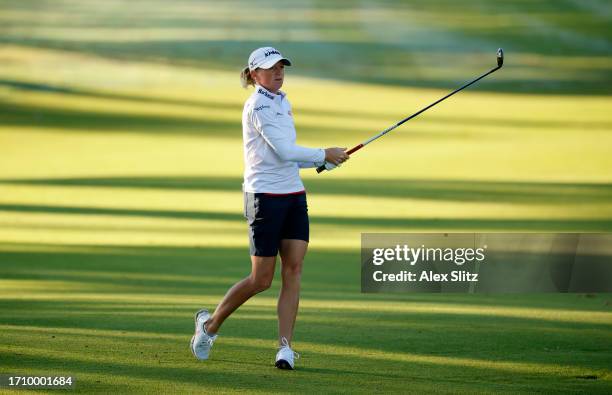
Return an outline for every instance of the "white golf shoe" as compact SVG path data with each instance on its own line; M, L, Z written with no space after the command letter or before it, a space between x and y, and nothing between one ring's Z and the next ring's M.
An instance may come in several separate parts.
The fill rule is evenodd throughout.
M277 353L276 358L275 366L280 369L294 370L294 359L299 359L300 355L291 349L287 340L284 336L281 339L281 345Z
M202 360L208 359L213 343L217 337L217 335L209 336L205 329L205 323L210 319L210 315L206 309L202 309L195 314L195 332L192 338L190 347L193 354L197 359Z

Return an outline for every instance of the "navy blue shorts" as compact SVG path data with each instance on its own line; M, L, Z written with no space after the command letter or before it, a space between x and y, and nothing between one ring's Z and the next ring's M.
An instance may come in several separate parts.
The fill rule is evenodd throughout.
M309 224L307 202L305 193L296 194L278 195L244 192L244 213L249 226L250 256L277 256L281 239L295 239L309 241Z

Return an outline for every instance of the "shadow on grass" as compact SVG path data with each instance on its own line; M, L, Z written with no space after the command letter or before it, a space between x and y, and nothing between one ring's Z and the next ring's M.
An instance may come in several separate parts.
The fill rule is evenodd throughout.
M192 100L162 97L157 97L120 93L105 92L88 89L38 82L4 79L0 79L0 85L13 89L36 92L56 93L69 96L158 104L235 111L239 120L243 108L241 104L224 103L207 100ZM612 122L592 121L587 119L555 121L556 120L486 118L459 116L438 116L432 117L423 117L418 119L420 123L457 125L475 127L498 127L502 125L506 127L525 128L543 128L556 129L579 128L586 132L593 130L606 129L612 128ZM343 118L351 120L357 117L381 120L381 125L406 117L406 113L366 113L355 111L348 111L294 107L294 113L301 115ZM40 125L41 116L53 115L52 118L62 119L61 113L51 113L49 108L32 107L12 105L10 109L18 113L37 114L32 119L37 121L36 125ZM80 112L81 116L98 117L100 113L87 113ZM446 137L452 137L460 133L442 133ZM150 119L154 130L156 119ZM176 126L180 128L186 124L179 122ZM110 118L107 122L112 123L114 118ZM121 123L117 123L116 127L122 127ZM304 128L298 125L301 132ZM306 127L305 132L311 131ZM135 120L132 125L137 124ZM76 124L80 124L77 119ZM124 119L115 119L121 121Z
M446 180L408 179L378 179L368 178L331 180L324 177L303 179L309 193L320 194L408 198L438 201L531 203L535 204L584 203L608 202L612 200L612 183L578 183L511 181ZM193 177L167 176L165 177L105 177L71 178L17 179L0 179L0 184L83 187L137 188L152 189L218 191L241 191L242 177ZM71 210L68 208L58 208L58 210Z
M589 324L543 323L533 319L465 315L389 313L379 316L372 311L359 316L347 311L329 322L298 320L296 338L322 346L329 346L330 354L323 351L308 351L307 346L303 346L305 355L349 361L360 357L352 351L334 351L334 347L362 349L370 363L421 364L416 361L401 361L387 355L375 356L371 352L392 353L394 357L409 356L448 358L452 360L466 358L491 364L486 367L464 366L470 370L479 371L514 370L502 366L496 367L496 363L563 365L574 368L603 369L607 367L606 357L609 346L606 333L609 326ZM191 334L193 309L178 316L168 317L160 313L147 318L136 314L122 315L119 303L113 315L85 309L72 312L70 304L57 301L55 306L46 311L45 305L36 302L26 305L15 304L22 309L9 322L3 329L7 334L17 330L21 338L31 336L51 345L55 338L72 338L76 347L85 339L92 347L80 350L85 355L95 353L95 348L111 342L116 346L123 343L132 345L133 351L126 350L122 353L124 359L141 348L148 354L138 358L157 359L171 365L179 363L177 356L184 355L186 361L188 353L184 346ZM244 344L268 339L272 345L276 323L274 319L264 320L245 317L243 313L249 307L244 307L224 324L224 334L230 337L219 347L229 356L239 351L244 358L253 348L265 352L266 348ZM446 363L431 361L425 364L443 370ZM372 327L371 321L380 321L381 325L375 325L376 333L372 335L367 329ZM399 325L389 326L384 323L392 316ZM38 318L34 321L24 316L24 312L33 313ZM270 366L253 361L246 364L263 367ZM232 345L232 337L240 337L241 343ZM322 313L322 318L333 318L331 314ZM62 314L60 306L64 306L66 314ZM547 373L534 371L535 375Z
M464 230L481 231L492 230L515 231L569 231L573 232L592 231L609 231L612 227L612 219L518 219L462 218L457 219L441 218L387 218L324 216L309 215L312 224L354 227L359 227L363 233L372 228L384 228L396 230L420 230L424 229L441 230ZM167 218L193 220L244 221L244 215L226 212L200 211L148 210L82 207L36 205L0 204L0 211L12 212L43 213L78 215L107 215L129 217ZM32 226L36 228L44 228L44 226Z
M249 274L250 268L246 238L244 248L228 248L214 247L202 248L135 246L131 247L109 246L84 246L27 244L13 245L0 243L0 256L7 264L0 267L0 277L6 281L45 281L58 282L59 288L51 291L61 293L61 284L72 283L82 288L77 292L105 294L122 293L142 295L160 293L185 296L210 295L220 298L232 284ZM523 294L500 295L438 294L360 294L360 251L310 250L306 258L303 276L304 291L311 299L383 302L392 301L423 303L442 303L490 306L523 306L564 310L578 308L583 310L589 306L596 310L601 307L602 299L585 299L576 294L570 298L563 295L550 295L541 298ZM174 306L175 301L161 302L149 302L155 306ZM278 288L280 279L277 275L273 286ZM125 301L127 307L133 302ZM101 304L114 302L99 301ZM277 273L281 263L277 263Z
M282 51L290 56L299 68L291 71L296 75L334 80L396 86L455 89L471 79L495 66L494 52L498 45L491 45L489 61L483 63L476 72L469 56L483 58L482 47L465 48L461 50L450 47L448 42L443 46L435 49L431 46L415 45L410 49L402 45L383 42L369 42L329 40L319 42L289 41L282 43ZM270 45L269 41L253 40L149 40L118 42L64 40L48 38L7 37L4 43L35 48L52 49L105 57L111 59L167 64L223 71L233 68L237 74L245 62L245 56L259 46ZM580 67L560 63L556 66L531 62L513 65L540 72L537 77L530 77L529 73L508 78L486 80L478 85L477 90L510 93L609 95L609 74L606 70L586 63ZM512 42L512 48L507 48L506 68L511 67L510 53L558 56L563 53L563 59L575 57L604 57L610 49L607 41L605 50L589 51L583 46L566 45L560 48L563 41L555 37L548 37L544 40L549 44L533 49L533 38L527 34L513 38L508 36L508 29L497 33L504 36L495 44ZM448 60L447 64L434 63L441 55ZM441 71L436 78L428 69ZM427 53L435 55L435 60L428 58ZM459 58L463 62L452 62Z
M232 122L200 118L191 118L184 116L130 114L119 112L100 112L53 108L41 106L12 104L5 102L0 102L0 123L7 126L35 127L39 130L52 132L59 129L67 131L76 130L81 132L102 131L106 133L122 133L163 134L230 137L241 138L242 130L240 122L240 112L235 116L236 122Z
M94 132L115 133L128 133L152 135L177 135L207 137L232 137L238 139L242 138L241 109L235 109L235 121L227 121L202 116L137 114L120 111L93 111L66 107L60 108L31 104L25 105L0 100L0 123L6 126L35 128L38 132L54 133L58 131L82 133ZM480 140L498 138L490 134L484 134L474 130L449 131L447 127L441 126L433 131L411 130L409 138L413 140L455 139L462 140L478 138ZM370 131L358 125L352 126L342 126L308 125L298 126L302 138L324 137L328 139L340 135L352 135L359 130ZM198 102L200 107L221 108L226 105L210 102ZM158 101L164 103L169 100L150 98L142 101ZM122 97L127 100L141 100L140 97ZM108 96L105 94L92 94L92 96ZM171 98L168 104L176 104ZM488 121L491 126L497 121ZM110 97L119 98L109 93ZM306 115L311 111L305 110Z
M53 93L58 93L71 96L126 101L132 101L141 103L164 104L192 107L213 108L221 110L230 110L235 111L240 115L242 111L242 105L210 101L198 100L189 100L147 96L130 94L124 94L98 91L87 89L46 83L16 80L6 79L0 79L0 86L26 91Z
M108 391L118 388L131 388L133 392L139 386L131 383L136 380L166 381L167 389L180 387L181 384L198 384L202 386L202 390L216 391L225 389L225 391L256 388L261 375L261 372L250 372L245 370L237 371L230 369L219 370L218 368L211 372L206 373L206 367L198 364L197 360L186 366L186 359L180 363L164 363L155 355L133 355L134 360L140 360L139 364L124 362L110 362L101 360L94 355L88 355L95 360L88 360L87 355L94 352L81 351L82 357L58 357L49 355L50 350L40 349L41 355L25 358L21 358L11 353L0 351L3 361L14 369L46 369L56 371L60 366L63 373L68 372L76 376L77 389L81 390L78 378L80 374L102 374L106 376L104 389ZM283 379L279 377L274 379L268 378L268 386L280 386ZM85 381L82 386L94 385ZM271 366L265 366L268 370L273 371ZM182 347L182 351L188 351L187 347ZM258 370L265 368L261 364Z
M474 390L486 385L486 380L494 380L502 373L483 368L460 368L449 366L438 366L425 363L394 362L372 359L357 362L355 357L344 358L332 356L333 363L321 364L321 360L314 366L307 366L293 372L286 372L275 369L270 362L248 363L241 364L234 360L213 359L204 363L193 360L163 361L164 357L150 352L137 356L134 351L125 351L121 354L128 355L139 363L103 360L93 354L93 360L87 358L87 352L62 357L53 355L53 348L37 347L40 355L24 357L1 351L0 355L7 366L22 372L31 369L54 371L68 372L76 376L76 392L84 392L97 387L107 392L121 390L149 390L159 391L160 387L184 393L195 384L202 391L239 391L258 390L286 392L291 388L291 392L328 391L341 385L343 390L353 393L370 393L372 387L389 392L403 392L406 388L406 380L411 382L410 389L421 392L429 392L434 388L430 380L415 378L419 374L428 373L455 389ZM520 381L531 379L531 388L549 389L556 386L548 381L533 382L534 378L545 374L535 371L522 377ZM233 349L234 356L251 357L256 352L261 355L271 350L261 347L244 347L240 355ZM88 374L105 375L101 382L86 379L81 382L77 377ZM458 381L457 374L464 379L470 373L483 381ZM166 351L175 353L184 352L183 348ZM149 388L145 383L149 380L153 383ZM370 391L364 391L364 386L369 387ZM130 347L138 348L138 343ZM339 365L344 360L345 366ZM182 385L190 385L185 389Z

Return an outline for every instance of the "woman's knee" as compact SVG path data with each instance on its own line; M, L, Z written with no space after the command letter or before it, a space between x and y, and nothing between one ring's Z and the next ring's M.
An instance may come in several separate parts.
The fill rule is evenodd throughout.
M252 257L252 271L249 278L254 293L258 293L267 290L271 285L274 275L276 257Z
M301 275L302 271L303 261L290 261L288 262L283 262L282 269L282 274L284 278L299 278Z
M254 292L255 293L259 293L264 291L270 288L273 279L273 275L269 275L263 276L262 275L256 276L251 275L251 285Z

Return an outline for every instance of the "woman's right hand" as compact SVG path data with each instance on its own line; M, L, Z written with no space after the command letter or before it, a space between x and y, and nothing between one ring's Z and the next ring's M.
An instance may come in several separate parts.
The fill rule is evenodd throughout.
M346 147L342 148L338 147L333 147L325 149L325 161L333 164L337 166L344 162L350 158L346 153Z

